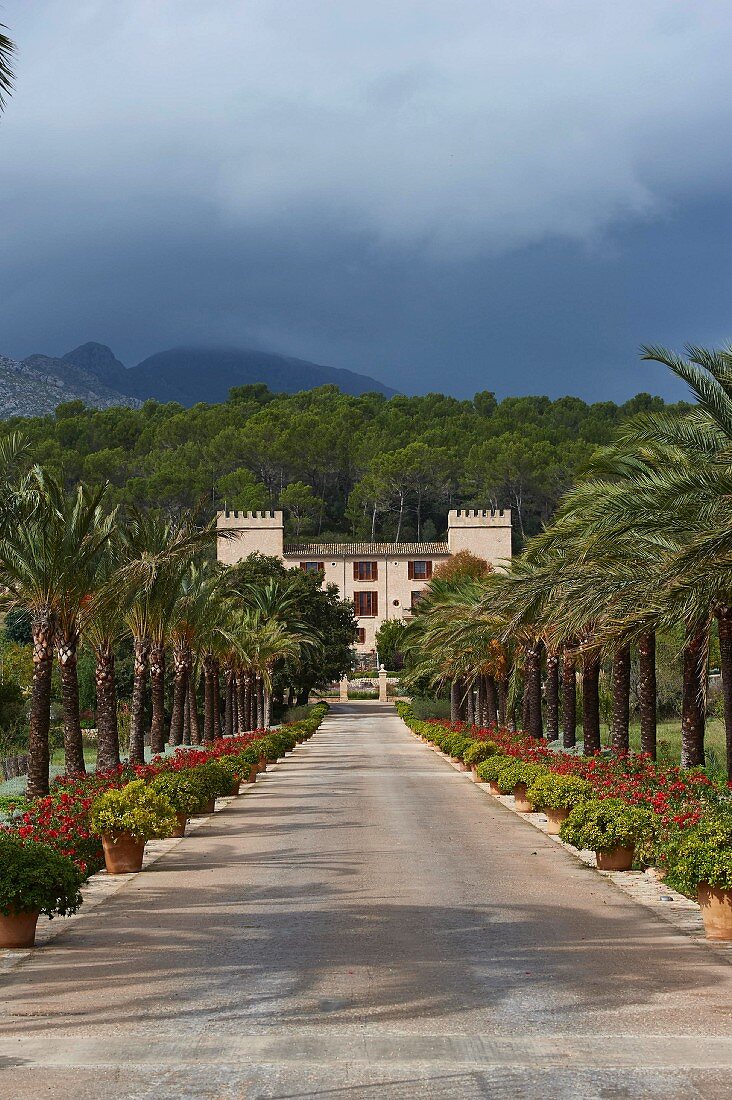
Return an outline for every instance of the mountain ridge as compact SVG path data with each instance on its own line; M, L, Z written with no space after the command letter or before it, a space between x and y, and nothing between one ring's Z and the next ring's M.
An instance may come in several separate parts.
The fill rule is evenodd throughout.
M327 385L337 385L344 393L355 395L374 391L388 397L398 392L368 376L291 357L245 349L192 347L171 348L148 357L133 367L127 368L108 346L97 342L87 342L59 357L33 354L20 361L0 355L0 420L16 416L39 416L52 414L60 403L79 400L92 407L105 408L119 405L137 408L146 400L153 399L163 403L175 401L188 408L200 402L215 404L225 401L232 387L264 382L272 392L292 393Z

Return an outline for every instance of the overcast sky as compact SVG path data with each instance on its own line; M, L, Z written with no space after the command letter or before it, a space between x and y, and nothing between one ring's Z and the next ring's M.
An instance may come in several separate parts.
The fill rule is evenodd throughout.
M128 366L158 350L181 344L257 347L368 373L405 392L445 391L468 397L478 390L623 399L641 389L679 395L660 368L638 364L640 342L715 344L732 338L732 99L729 88L732 7L723 0L611 0L368 0L0 0L0 17L18 44L16 91L0 124L0 355L59 354L88 339L108 343Z

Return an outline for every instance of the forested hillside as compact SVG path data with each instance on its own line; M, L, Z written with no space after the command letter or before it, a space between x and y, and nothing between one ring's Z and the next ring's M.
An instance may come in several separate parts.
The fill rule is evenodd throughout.
M59 406L54 416L14 418L1 424L4 433L21 427L31 441L35 459L64 473L66 480L111 481L117 501L172 510L201 502L207 511L227 504L240 510L283 506L291 536L431 539L444 533L448 506L512 507L516 542L539 529L578 470L597 446L609 441L619 422L636 412L664 406L662 400L642 393L622 406L607 402L589 405L576 398L517 397L498 401L486 390L468 402L433 393L422 397L347 396L331 385L293 395L275 395L261 384L235 388L226 403L190 407L147 401L142 408L90 409L75 401Z

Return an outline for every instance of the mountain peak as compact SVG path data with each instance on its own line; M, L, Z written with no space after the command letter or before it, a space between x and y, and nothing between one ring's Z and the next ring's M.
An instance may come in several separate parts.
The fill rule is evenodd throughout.
M96 342L87 342L62 356L63 361L71 364L95 376L107 385L121 389L124 393L124 380L126 373L126 369L123 363L117 359L112 350L106 345Z

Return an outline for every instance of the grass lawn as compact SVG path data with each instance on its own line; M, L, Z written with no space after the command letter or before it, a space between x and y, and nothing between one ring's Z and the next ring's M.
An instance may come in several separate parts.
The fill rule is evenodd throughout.
M657 734L658 757L659 763L679 764L681 754L681 720L658 721ZM725 736L723 720L715 718L707 719L705 743L707 758L707 766L713 771L723 772L725 757ZM640 751L640 731L638 723L633 723L630 728L630 745L633 750ZM603 745L610 745L610 736L609 727L603 725L601 732ZM581 736L581 727L578 731L578 736Z

